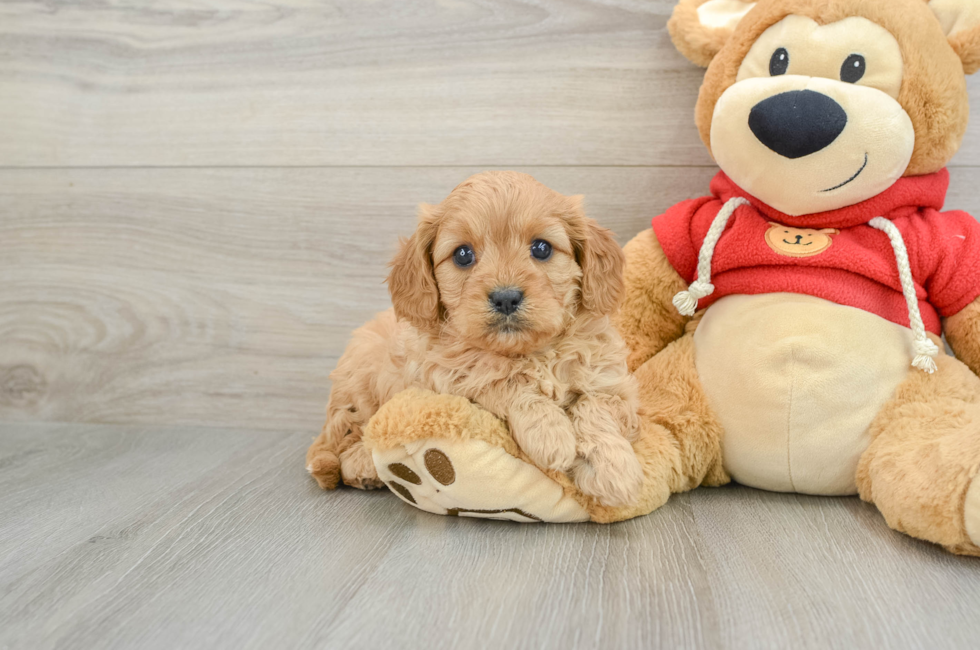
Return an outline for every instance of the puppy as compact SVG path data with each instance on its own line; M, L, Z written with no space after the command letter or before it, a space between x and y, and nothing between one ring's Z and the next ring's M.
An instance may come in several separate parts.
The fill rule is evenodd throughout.
M638 432L638 389L626 366L627 348L609 320L621 294L624 256L611 233L583 214L580 197L564 197L526 175L513 172L485 172L467 179L438 206L421 205L417 231L401 244L387 279L394 307L356 331L331 378L332 386L324 429L307 454L307 468L322 487L333 490L339 480L362 489L383 486L360 436L365 425L381 405L408 386L466 397L506 421L517 444L541 467L570 472L579 488L608 506L627 505L638 495L643 473L630 444Z

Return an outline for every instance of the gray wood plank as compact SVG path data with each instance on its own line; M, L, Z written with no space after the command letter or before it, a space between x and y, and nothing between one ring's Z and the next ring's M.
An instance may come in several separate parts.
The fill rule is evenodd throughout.
M197 428L1 424L0 437L0 648L279 648L352 647L453 648L486 646L523 648L658 647L711 648L973 648L980 629L980 564L891 532L873 508L853 498L822 498L767 493L739 487L700 490L676 497L653 515L617 525L526 525L438 517L412 509L388 493L319 492L301 469L306 433Z
M200 1L51 3L34 0L0 4L0 166L290 165L685 165L710 163L693 125L693 109L702 72L675 52L664 27L674 1L600 0L413 0L338 0ZM980 164L980 129L972 128L956 164ZM969 84L974 106L980 104L980 83Z
M329 374L353 329L390 304L383 282L398 236L410 234L418 201L440 201L458 182L480 168L355 169L162 169L0 170L0 401L0 420L216 425L316 431L322 423ZM589 212L625 240L648 225L650 218L675 202L705 193L713 168L526 168L539 179L565 193L585 193ZM948 204L980 215L980 198L972 191L979 170L956 168Z
M390 304L383 281L399 235L411 234L419 201L437 202L477 168L426 168L418 169L298 169L0 170L0 357L0 419L203 424L317 430L322 423L330 372L347 342L350 331ZM672 202L705 191L711 168L668 169L542 168L530 171L565 193L586 193L590 212L625 238L646 227L651 217Z

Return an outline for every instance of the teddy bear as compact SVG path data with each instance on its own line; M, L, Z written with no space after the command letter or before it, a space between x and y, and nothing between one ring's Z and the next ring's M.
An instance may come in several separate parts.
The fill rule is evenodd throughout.
M641 386L641 430L633 446L645 476L635 504L611 509L580 493L565 474L536 467L510 438L505 424L462 398L414 390L399 394L374 416L364 433L380 478L404 501L432 513L534 522L617 521L648 513L665 503L672 493L734 481L759 489L820 495L858 495L877 507L890 527L960 554L980 555L980 223L961 211L942 211L949 178L946 166L960 144L969 118L965 77L980 68L980 2L968 0L680 0L667 27L676 46L691 62L707 68L694 116L701 137L720 169L706 196L673 205L626 245L625 292L616 323L630 350L629 366ZM943 353L943 333L955 356Z

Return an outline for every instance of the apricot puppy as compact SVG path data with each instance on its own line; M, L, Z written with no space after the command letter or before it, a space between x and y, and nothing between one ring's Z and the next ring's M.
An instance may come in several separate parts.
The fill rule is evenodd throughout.
M463 396L507 421L516 442L539 467L569 471L581 490L609 506L627 505L638 495L643 473L630 443L638 433L638 389L626 366L627 349L608 318L617 307L623 284L624 255L610 232L583 214L580 197L565 197L524 174L512 172L484 172L464 181L440 205L421 205L417 231L400 246L387 279L394 307L357 330L333 374L326 424L307 454L307 468L322 488L333 489L341 478L346 484L363 489L383 486L360 436L364 426L381 405L409 386Z

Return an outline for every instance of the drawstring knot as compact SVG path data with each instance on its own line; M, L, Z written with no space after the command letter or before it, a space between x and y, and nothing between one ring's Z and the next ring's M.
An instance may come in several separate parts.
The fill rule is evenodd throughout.
M681 315L692 317L697 309L697 301L712 294L716 288L710 283L711 271L711 263L715 248L731 217L739 206L748 205L749 201L740 197L736 197L727 201L712 222L699 252L699 259L697 269L698 279L691 283L687 290L677 293L672 300L675 307Z
M922 370L928 374L931 374L937 371L937 365L934 357L939 355L940 351L939 347L933 342L928 339L914 341L913 348L916 355L912 363L915 368Z
M688 316L693 316L696 312L698 300L713 294L715 287L711 284L700 280L696 280L689 286L688 290L679 292L674 296L672 301L675 307L681 315Z

